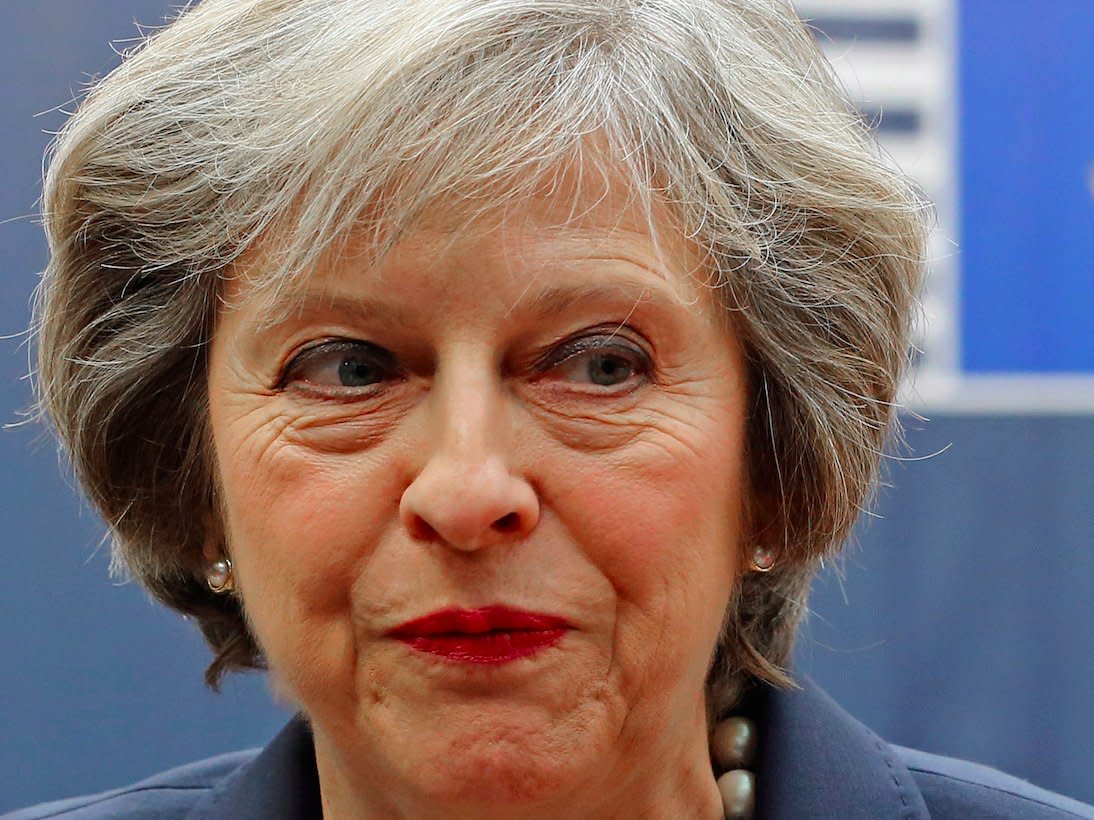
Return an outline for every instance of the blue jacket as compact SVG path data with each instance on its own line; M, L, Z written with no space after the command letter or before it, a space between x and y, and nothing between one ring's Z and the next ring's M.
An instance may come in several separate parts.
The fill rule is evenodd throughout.
M770 819L833 818L844 820L1017 818L1032 820L1055 818L1094 818L1094 808L1049 792L987 767L887 744L845 712L810 681L800 691L759 690L747 699L742 711L757 720L761 741L756 768L757 817ZM311 736L306 722L298 717L289 723L266 748L223 755L164 772L126 788L41 805L5 816L10 820L121 818L157 820L253 820L321 818L318 781Z

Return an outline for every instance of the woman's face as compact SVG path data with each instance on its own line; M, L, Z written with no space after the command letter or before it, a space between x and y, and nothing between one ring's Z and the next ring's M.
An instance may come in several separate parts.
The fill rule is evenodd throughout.
M312 721L324 796L375 802L378 811L414 813L432 800L459 804L613 806L710 784L703 682L740 564L747 492L744 454L747 389L742 352L702 289L688 277L698 264L687 247L664 230L657 250L642 215L616 189L574 190L572 184L528 203L499 223L460 230L439 210L417 224L378 265L352 252L318 270L282 310L240 280L232 287L212 345L209 387L211 421L237 586L278 688L298 703Z

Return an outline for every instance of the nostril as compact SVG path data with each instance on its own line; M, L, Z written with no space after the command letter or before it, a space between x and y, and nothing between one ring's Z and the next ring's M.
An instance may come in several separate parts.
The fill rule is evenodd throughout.
M435 529L419 515L413 515L408 524L408 528L413 538L425 541L431 541L436 540L439 536Z
M520 518L517 513L511 512L498 519L493 525L495 530L505 533L510 533L519 529L520 523Z

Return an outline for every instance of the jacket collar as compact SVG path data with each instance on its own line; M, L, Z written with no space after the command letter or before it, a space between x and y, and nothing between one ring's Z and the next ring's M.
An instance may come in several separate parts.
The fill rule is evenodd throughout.
M849 715L811 681L804 679L800 690L788 691L759 687L747 696L740 711L756 720L760 741L756 771L757 817L769 820L789 820L805 817L838 817L844 820L917 820L930 817L914 779L890 746ZM306 721L298 715L254 758L234 771L193 808L188 820L258 820L275 816L297 820L317 820L322 817L312 737Z
M758 687L744 700L742 711L755 719L759 732L756 774L757 817L773 820L808 817L837 817L847 820L879 820L886 818L913 820L931 817L914 779L892 747L851 716L808 678L803 678L800 690L777 690L766 686Z
M296 715L274 739L253 758L230 774L193 807L185 820L267 820L273 816L290 820L323 820L311 728L302 716Z

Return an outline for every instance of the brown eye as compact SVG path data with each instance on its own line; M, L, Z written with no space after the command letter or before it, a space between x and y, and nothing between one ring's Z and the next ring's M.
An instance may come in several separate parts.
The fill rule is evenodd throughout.
M387 351L369 343L356 341L333 341L320 344L302 351L289 364L281 381L283 387L298 381L316 387L334 388L342 391L350 391L367 389L399 377L399 373L393 356Z

